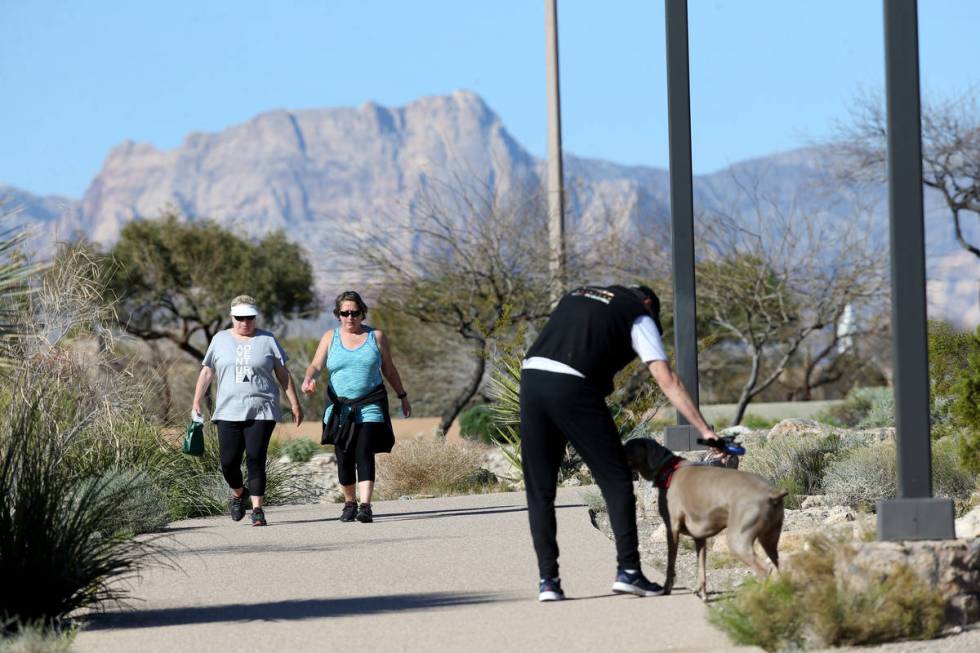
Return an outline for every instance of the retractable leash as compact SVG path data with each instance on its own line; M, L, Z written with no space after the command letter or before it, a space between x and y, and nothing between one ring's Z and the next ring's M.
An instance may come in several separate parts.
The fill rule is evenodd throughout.
M721 436L717 439L710 439L698 438L697 443L701 445L708 446L728 455L739 456L746 454L746 449L739 443L735 442L736 435L729 435Z

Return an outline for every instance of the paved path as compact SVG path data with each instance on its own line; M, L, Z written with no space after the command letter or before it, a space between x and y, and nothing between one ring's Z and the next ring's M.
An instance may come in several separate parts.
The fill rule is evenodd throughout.
M563 583L571 601L542 604L536 602L536 572L522 493L513 493L377 503L375 524L338 523L339 505L329 504L268 508L269 528L251 528L247 519L236 524L226 517L182 521L173 525L171 547L181 570L152 569L133 592L139 600L130 610L97 617L76 638L76 651L160 652L231 651L460 651L700 651L729 650L727 639L705 622L703 604L684 588L673 596L642 599L610 594L615 567L614 545L591 526L578 488L560 492L558 514Z

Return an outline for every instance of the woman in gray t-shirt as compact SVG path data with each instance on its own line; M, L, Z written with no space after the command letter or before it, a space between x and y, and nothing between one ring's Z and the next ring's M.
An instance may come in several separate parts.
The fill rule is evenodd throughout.
M201 401L213 378L217 378L215 409L211 418L218 428L219 446L222 473L233 493L230 503L231 517L236 521L242 520L250 495L252 507L251 521L254 526L265 526L266 520L262 506L266 480L266 458L271 435L280 417L279 386L283 388L290 402L294 423L298 426L304 419L291 376L285 365L288 357L272 334L256 328L257 309L253 298L243 294L232 301L231 313L233 326L215 335L208 347L197 382L192 410L196 419L201 415ZM246 456L249 484L245 488L241 470L242 454Z

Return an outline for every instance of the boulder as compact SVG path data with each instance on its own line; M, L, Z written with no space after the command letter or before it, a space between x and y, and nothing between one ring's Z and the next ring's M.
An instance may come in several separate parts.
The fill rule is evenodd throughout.
M959 519L955 520L955 532L957 538L975 538L980 537L980 506L978 506Z
M798 418L789 418L781 421L772 427L769 432L769 438L782 437L798 437L804 435L809 435L822 434L830 431L830 428L813 420Z

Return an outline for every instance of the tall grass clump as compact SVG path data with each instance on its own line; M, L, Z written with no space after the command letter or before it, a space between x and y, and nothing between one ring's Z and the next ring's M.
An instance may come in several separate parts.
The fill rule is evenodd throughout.
M416 439L397 445L391 453L379 459L377 474L377 492L380 499L387 499L415 495L431 495L440 496L491 490L497 479L481 468L483 454L471 445L446 441L442 439Z
M877 644L896 640L936 638L944 625L945 601L941 594L920 578L908 566L897 566L882 578L862 587L848 586L833 574L837 559L851 555L846 546L819 537L811 540L806 548L792 557L780 574L759 582L751 578L729 597L711 607L708 620L724 631L735 644L759 646L767 651Z
M96 607L122 599L127 591L117 580L135 576L154 550L148 541L132 539L126 512L135 480L105 476L79 481L66 454L71 441L78 431L59 431L57 427L65 407L52 400L48 392L28 384L25 394L14 397L0 428L0 497L0 569L0 616L6 621L55 625L79 608ZM85 416L77 416L76 427L84 427ZM35 592L23 591L26 587L44 588Z

